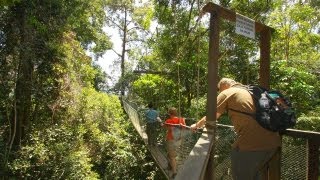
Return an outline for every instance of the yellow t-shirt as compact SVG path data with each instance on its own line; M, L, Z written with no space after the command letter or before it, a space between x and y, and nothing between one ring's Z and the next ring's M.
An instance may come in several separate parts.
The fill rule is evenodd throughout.
M273 149L280 146L280 136L277 132L273 132L265 129L258 124L254 118L248 115L227 109L234 109L240 111L254 114L255 108L253 100L250 94L247 90L240 88L235 87L231 87L223 91L218 95L217 100L217 112L222 114L227 111L230 118L234 127L237 137L232 147L247 151L268 150Z

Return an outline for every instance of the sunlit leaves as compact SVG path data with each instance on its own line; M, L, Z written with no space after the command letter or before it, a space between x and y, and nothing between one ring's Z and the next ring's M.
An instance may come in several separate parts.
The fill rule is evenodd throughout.
M273 53L275 54L277 59L286 59L290 61L288 65L294 65L295 60L298 65L302 61L306 61L307 65L313 66L313 64L307 61L313 61L319 57L319 44L319 40L320 36L316 32L320 16L318 10L306 4L300 5L301 4L296 4L292 6L285 6L279 7L270 15L269 19L269 23L273 27L277 28L276 38L274 38L273 49L274 49Z
M320 112L319 108L318 111L315 112L318 114L312 115L309 114L300 116L297 123L297 129L313 131L320 132L320 119L318 115L319 111Z
M2 0L0 3L0 8L7 6L9 6L15 3L16 2L22 1L20 0Z
M319 59L320 55L319 46L320 35L315 32L319 27L319 10L307 4L296 3L289 6L288 4L279 4L271 14L268 21L271 26L276 28L274 35L272 46L272 54L274 61L272 65L272 71L271 76L273 85L288 94L296 107L298 113L311 111L318 106L319 92L318 87L319 85L317 80L319 77L318 70L320 67Z
M299 68L288 67L286 60L281 61L276 61L272 63L272 67L271 71L272 75L272 88L277 89L283 92L293 103L298 113L298 114L302 112L306 112L313 109L317 103L316 99L319 99L318 90L319 82L318 84L317 77L313 74L305 71L297 69Z
M136 8L133 15L133 19L145 29L147 29L146 30L150 28L152 20L153 20L153 10L150 5L149 6L141 7Z
M139 96L139 97L143 99L143 104L148 104L146 103L153 102L158 108L165 109L167 105L177 106L178 104L178 100L177 102L179 88L176 83L175 83L171 80L161 76L157 75L148 75L148 74L140 77L138 80L134 81L133 86L132 93L133 93Z

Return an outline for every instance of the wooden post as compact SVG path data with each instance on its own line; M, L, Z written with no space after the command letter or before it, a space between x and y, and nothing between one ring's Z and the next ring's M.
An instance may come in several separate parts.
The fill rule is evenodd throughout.
M260 73L259 71L260 77L259 76L260 85L262 86L269 89L270 87L270 53L271 41L270 43L271 37L271 30L270 28L266 28L259 34L261 34L260 45Z
M207 105L207 129L212 132L215 138L216 114L217 94L218 72L219 45L219 32L220 34L219 26L220 14L218 8L214 8L216 9L210 13L210 20L209 49L208 72L208 82ZM205 179L214 179L214 174L215 176L214 169L214 155L215 143L211 142L212 145L210 155L206 171Z
M307 140L307 146L308 150L307 151L307 171L307 175L306 179L311 180L316 180L318 179L319 169L318 170L319 164L319 140L316 140L311 138Z
M230 10L210 2L202 8L202 12L210 13L210 23L209 46L208 75L208 83L207 106L207 119L206 128L208 132L207 136L202 136L198 141L196 145L191 152L182 169L179 170L175 179L179 180L182 179L214 179L215 172L213 159L215 146L216 114L217 94L218 72L219 46L219 35L220 31L219 27L220 19L222 18L229 21L234 22L236 21L236 13ZM260 68L260 84L265 87L269 88L270 59L270 50L271 28L258 22L255 22L255 29L256 33L261 33L260 46L261 50L260 57L261 55ZM197 147L201 146L200 149Z

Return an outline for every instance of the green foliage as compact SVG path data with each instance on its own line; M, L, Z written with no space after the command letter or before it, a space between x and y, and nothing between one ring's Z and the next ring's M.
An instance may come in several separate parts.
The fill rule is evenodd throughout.
M295 128L297 129L313 131L318 132L320 132L320 120L319 116L305 116L303 115L299 117L297 124Z
M272 85L271 83L272 88L277 89L281 91L292 101L294 106L296 109L298 114L312 110L315 106L319 104L319 92L318 88L319 84L317 77L313 74L292 67L288 67L287 61L283 60L284 61L273 61L271 68L272 80L271 78Z
M15 2L19 2L21 0L1 0L0 4L0 8L7 6L9 6L15 3Z
M232 9L238 13L246 15L248 17L254 18L257 21L264 21L265 17L269 11L270 11L272 6L271 5L273 2L263 0L249 1L240 0L236 0L234 1L227 1L231 3L230 4L226 4L226 6L230 6L231 8Z
M126 169L127 164L126 161L130 162L134 162L134 158L129 149L130 148L128 140L125 140L126 132L124 131L126 126L128 126L128 122L124 121L123 114L119 99L115 96L109 96L105 94L98 93L89 87L88 89L84 89L82 94L79 98L79 106L75 106L70 110L71 114L70 117L79 117L73 120L79 123L79 125L83 131L83 135L79 134L84 138L84 141L91 150L90 155L93 160L92 162L95 166L101 176L102 177L111 173L108 172L109 168L113 171L116 170L109 166L111 162L116 163L121 170ZM116 174L112 175L116 177ZM124 168L120 167L124 166Z
M307 112L316 108L319 104L319 96L318 83L319 75L317 72L320 66L319 61L320 54L318 50L320 37L319 34L315 34L319 20L319 10L307 4L302 4L298 3L289 6L287 3L281 4L280 1L274 4L276 9L270 14L268 21L270 25L277 28L273 38L272 53L274 59L272 63L272 74L271 78L272 86L285 92L290 98L297 110L298 114Z
M162 1L156 3L154 15L158 23L157 33L152 36L147 47L152 47L152 52L147 57L142 59L139 63L139 68L149 71L160 71L162 76L170 82L172 81L176 84L176 88L167 87L163 84L162 88L166 91L171 90L172 93L175 94L174 99L169 99L173 102L176 102L176 107L181 106L181 113L183 114L188 113L192 100L197 97L204 96L207 84L206 79L207 56L206 54L208 46L207 39L204 35L207 33L206 28L201 25L195 26L198 13L197 4L194 2L183 1L177 2Z
M319 49L319 45L320 35L315 33L318 28L320 16L319 15L319 9L314 8L308 4L304 4L296 3L298 4L290 5L285 4L282 6L276 7L274 11L270 15L268 19L268 23L277 30L274 35L272 49L272 54L274 58L279 60L283 59L288 61L288 66L292 66L302 70L307 71L313 73L318 69L320 65L318 60L320 56Z
M79 143L82 141L75 141L78 137L74 128L75 127L66 127L57 125L45 130L35 131L34 130L27 145L21 148L17 157L9 166L12 173L18 175L22 178L35 178L40 179L44 177L52 179L86 179L84 178L94 179L98 179L98 174L91 170L92 166L90 163L89 152L87 147Z
M139 149L129 143L134 135L128 134L129 124L124 118L120 102L116 96L109 96L95 91L93 87L99 88L99 82L103 76L99 70L92 67L92 60L85 53L84 48L94 43L97 53L101 52L109 46L105 33L101 33L104 22L104 1L62 1L58 0L49 2L16 1L2 11L0 15L0 30L1 34L0 43L1 72L0 81L1 88L0 95L0 139L1 175L9 178L26 179L97 179L107 177L115 179L138 177L143 177L144 171L139 164L143 164L152 173L152 165L145 163L146 148ZM25 132L19 148L12 149L10 139L13 127L11 121L15 115L15 101L23 98L30 100L29 113L24 116L30 118L30 124L24 124ZM15 95L17 78L22 76L28 86L18 89L23 92L27 89L31 93L20 97ZM23 63L27 73L21 75L18 66Z
M93 67L95 70L96 71L94 79L94 88L98 91L106 91L108 89L107 82L107 75L102 69L99 65L95 64L93 64Z
M74 0L72 1L65 2L65 9L68 16L68 21L69 25L76 34L77 38L85 48L89 48L92 42L94 46L91 50L98 55L102 55L102 53L111 48L111 44L109 38L103 30L103 28L106 23L106 11L105 13L106 2L103 0L95 0L90 2L81 0Z
M164 114L169 106L181 107L182 116L199 117L205 114L207 86L208 27L205 19L196 26L196 19L199 14L197 1L154 1L154 6L150 3L137 5L133 0L95 0L91 1L77 0L32 1L4 0L0 4L0 167L7 177L22 179L163 179L142 141L123 113L118 97L104 94L98 91L105 90L105 74L85 54L84 49L90 49L98 58L107 49L111 48L111 43L102 28L107 24L111 27L117 27L122 38L124 51L120 53L123 74L115 89L129 90L129 96L138 99L139 103L146 104L152 100ZM268 24L276 30L272 35L271 87L283 91L294 104L300 118L296 128L307 130L319 131L319 67L319 14L319 6L313 0L310 4L293 3L289 4L285 1L277 0L270 2L260 0L251 2L239 0L220 0L222 5L262 22L267 19ZM234 33L234 24L222 22L221 27L219 70L219 76L233 77L244 84L256 83L258 79L258 43L239 36ZM20 149L11 149L12 125L17 110L20 124L26 130L23 134ZM136 75L132 73L130 68L138 58L138 68L159 74ZM145 32L151 25L152 20L158 21L156 32L147 36ZM229 124L230 120L223 116L220 122ZM128 56L132 62L128 63L123 62ZM21 113L20 107L25 108L26 114Z
M152 12L149 7L149 3L143 3L142 1L130 0L107 0L108 7L106 8L107 16L107 24L112 28L116 30L120 36L121 42L121 52L117 52L114 48L113 51L119 56L120 66L121 71L119 83L117 83L115 90L120 91L121 95L125 95L125 86L130 83L125 84L129 73L129 66L134 63L135 58L139 58L140 55L135 57L133 54L137 55L138 53L134 53L136 47L141 46L141 42L143 42L145 38L147 29L144 29L150 27ZM146 18L145 14L149 14ZM129 57L130 59L126 58Z
M136 95L135 98L137 98L141 99L141 104L145 104L146 105L150 102L154 103L156 107L160 108L160 110L166 112L167 108L167 107L172 106L178 107L177 94L178 89L177 84L173 82L158 75L151 75L147 74L142 76L132 84L132 92Z
M320 120L319 116L320 112L320 108L319 105L316 109L315 107L314 110L310 111L307 113L301 115L298 120L296 127L297 129L313 131L320 132Z
M225 7L229 7L239 13L261 22L267 22L267 24L275 29L272 40L271 51L272 62L271 67L271 88L280 90L289 97L297 111L298 115L309 111L319 106L319 96L318 83L319 75L318 71L319 67L319 35L315 33L319 27L319 9L314 5L306 3L289 3L282 1L274 1L270 2L262 1L246 2L240 0L236 1L220 1L220 4ZM206 71L208 40L204 37L199 38L200 50L196 45L199 41L195 37L203 31L201 22L197 28L190 32L190 24L194 23L190 17L197 14L195 7L193 10L192 2L182 1L176 2L162 1L155 3L155 17L159 24L156 35L149 41L153 50L151 55L147 56L144 60L140 62L139 68L154 71L161 69L165 70L166 75L169 73L173 75L169 78L172 82L180 83L179 91L181 94L180 103L185 114L195 114L197 110L194 102L200 97L204 97L207 82ZM226 76L231 77L244 84L257 84L259 77L259 54L258 50L259 46L258 41L249 40L234 33L234 23L221 22L220 29L220 41L219 76L222 77ZM200 96L196 96L195 86L198 86L197 81L196 68L200 68ZM189 5L190 8L186 10L184 7ZM208 34L201 34L205 36Z
M154 15L153 13L154 13L152 8L150 8L150 5L146 4L144 4L144 5L135 9L133 15L133 19L144 29L149 29L151 25L152 19Z
M197 119L195 120L199 120L202 117L206 115L205 113L206 111L207 100L206 97L207 97L205 94L205 96L193 99L191 103L191 107L186 110L188 111L184 112L183 116L188 117L192 117Z
M68 106L66 115L64 120L45 129L35 126L28 140L18 153L14 160L9 164L9 168L12 174L18 177L24 178L77 179L99 179L103 178L122 179L135 179L141 177L148 176L145 170L154 171L150 168L155 165L144 162L147 152L145 148L131 144L133 138L137 138L135 134L129 135L128 131L134 133L130 128L130 122L125 120L123 112L118 97L100 93L91 88L84 88L74 101L72 105Z

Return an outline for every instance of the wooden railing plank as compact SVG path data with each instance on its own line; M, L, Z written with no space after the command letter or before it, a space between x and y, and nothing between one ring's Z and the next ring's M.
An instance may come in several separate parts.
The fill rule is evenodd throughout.
M281 132L281 135L285 135L297 138L312 139L313 139L314 142L320 144L320 132L308 131L304 130L290 129L285 130L287 131Z
M195 146L184 163L184 166L180 169L179 170L177 175L174 180L187 180L185 179L192 180L200 180L204 179L204 176L209 157L208 155L211 150L212 144L214 136L206 133L203 133L202 135L197 142Z

